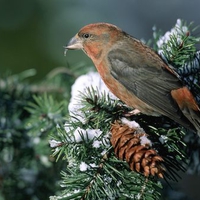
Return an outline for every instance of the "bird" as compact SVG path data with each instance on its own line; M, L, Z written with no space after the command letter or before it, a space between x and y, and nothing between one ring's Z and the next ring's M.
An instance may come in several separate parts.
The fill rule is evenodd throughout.
M112 93L116 96L128 106L133 108L144 114L152 116L165 116L186 128L195 131L200 137L200 108L196 101L194 96L188 88L180 79L176 73L158 53L151 48L113 24L99 22L97 23L89 24L80 29L80 30L69 42L65 47L64 45L65 51L78 49L83 50L86 54L93 62L102 79Z

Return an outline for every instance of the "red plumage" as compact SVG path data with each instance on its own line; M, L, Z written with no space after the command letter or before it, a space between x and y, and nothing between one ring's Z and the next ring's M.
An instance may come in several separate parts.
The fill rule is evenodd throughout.
M98 23L85 26L74 36L66 47L66 49L82 49L92 60L103 80L108 87L116 96L127 104L127 105L137 109L144 114L156 116L163 114L168 117L187 128L196 130L200 136L200 109L194 97L190 91L179 79L176 75L156 52L136 39L115 26L107 23Z

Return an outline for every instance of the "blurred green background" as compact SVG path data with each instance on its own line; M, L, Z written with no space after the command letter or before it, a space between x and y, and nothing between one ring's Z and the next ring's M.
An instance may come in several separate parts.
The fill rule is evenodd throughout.
M80 28L87 24L97 22L108 22L116 25L137 38L147 40L152 38L152 27L155 25L164 32L171 29L179 18L183 19L189 22L193 21L196 25L200 25L200 18L199 16L200 0L164 0L153 0L149 1L145 0L108 0L110 1L102 0L41 0L0 0L0 74L10 71L16 73L33 68L37 70L37 74L32 81L42 80L45 75L50 71L55 68L64 66L65 67L76 65L80 63L84 63L84 65L92 65L92 61L80 51L76 52L72 51L67 52L67 56L65 58L63 46L67 44L71 37L77 33ZM198 189L200 182L200 177L195 175L182 175L183 180L179 182L179 186L174 186L174 188L179 187L185 192L190 200L200 198ZM180 196L174 191L174 199L181 200L186 198Z
M13 72L20 72L26 69L33 68L37 69L37 74L36 78L42 78L47 72L56 67L65 66L83 61L87 64L92 64L90 60L81 52L68 52L66 57L63 56L63 47L76 32L84 25L95 22L106 22L115 24L139 39L143 38L147 40L152 37L152 27L155 25L165 31L169 30L175 23L177 18L181 18L189 22L194 21L196 25L200 24L199 12L200 0L170 0L166 1L162 0L153 0L149 1L143 0L128 0L124 1L116 0L102 1L92 0L47 0L0 0L0 73L10 70Z

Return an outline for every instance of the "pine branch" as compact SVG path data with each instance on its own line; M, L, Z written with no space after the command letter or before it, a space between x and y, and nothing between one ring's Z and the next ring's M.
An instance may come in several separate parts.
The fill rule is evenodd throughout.
M157 46L156 48L159 53L164 56L168 63L172 63L177 66L181 66L189 62L191 58L193 58L197 50L195 45L199 43L200 43L200 37L197 37L193 36L194 32L199 28L197 27L193 27L193 23L188 24L182 20L178 19L176 25L172 28L170 32L168 32L163 36L158 39L158 37L154 38L157 39L157 43L156 41Z
M53 155L62 158L68 162L67 173L64 173L64 179L63 184L66 188L62 198L67 199L100 199L126 196L126 197L130 196L130 188L133 187L131 190L132 198L141 198L141 196L145 196L149 198L153 195L152 199L159 199L160 195L156 190L160 187L155 182L155 178L148 177L148 189L144 191L142 188L147 184L143 175L131 171L127 163L122 160L117 160L109 141L109 137L108 133L114 120L120 119L122 115L128 111L127 107L123 106L120 101L110 99L108 95L102 94L92 88L88 88L80 98L82 115L87 120L78 120L73 117L69 119L65 126L65 131L61 127L57 128L60 133L53 137L49 144L55 144ZM172 142L179 133L174 130L168 134L164 132L167 131L163 129L158 131L159 133L166 134L166 139L164 143L159 141L162 136L154 133L157 142L152 140L155 147L159 154L163 155L165 168L167 169L166 174L166 178L174 180L177 180L176 170L183 170L183 168L179 161L185 159L183 155L183 150L174 154L175 151L181 143L176 140L175 144ZM85 163L87 170L82 172L80 169L81 163ZM100 130L100 134L96 134L92 137L90 132L95 130ZM70 189L79 187L78 192L74 192ZM140 177L143 181L138 182L138 186L134 186ZM150 187L155 192L152 194L148 193ZM81 182L77 184L77 179L75 178L80 176ZM103 159L102 152L106 152L103 155L107 155L107 159ZM89 166L91 162L94 162L94 167ZM142 115L135 118L142 120ZM152 132L156 132L155 128L151 128ZM132 181L129 180L132 175ZM68 193L69 197L65 197ZM171 153L167 152L170 149ZM83 176L86 181L83 181ZM94 146L98 143L97 147ZM165 150L162 149L163 145ZM173 147L175 150L171 149ZM66 129L67 135L65 132Z
M184 141L185 133L185 129L174 122L164 117L149 117L142 114L124 118L125 115L130 109L117 99L102 91L101 84L96 87L98 81L94 77L95 81L91 83L94 87L85 87L75 98L72 91L72 98L76 103L75 107L72 106L72 100L69 107L70 116L65 124L65 127L57 127L57 133L52 134L50 144L53 149L53 156L57 156L57 162L60 157L68 163L66 171L62 173L63 178L62 187L65 188L62 195L50 198L54 199L78 199L76 200L96 199L161 199L160 191L163 186L158 179L163 177L168 182L169 180L178 181L180 171L186 172L187 160L186 145ZM178 20L176 26L172 30L170 34L160 37L161 31L154 35L154 46L162 55L166 62L170 64L172 69L176 72L178 77L192 90L195 95L197 100L199 99L199 66L199 52L196 52L196 45L200 40L200 38L191 35L196 30L192 26ZM113 128L116 123L120 124L118 128ZM113 134L113 129L116 131L116 135Z
M39 89L36 91L32 89L33 85L28 81L35 74L35 70L28 70L21 73L12 75L11 73L1 74L0 81L0 127L0 148L1 152L0 157L0 172L1 198L6 199L32 199L35 195L40 199L47 199L49 195L55 191L59 190L57 182L58 182L58 176L56 176L56 172L58 173L62 166L58 164L55 166L53 162L53 157L49 157L50 153L47 143L47 135L42 134L42 137L40 134L46 127L42 126L47 124L39 117L33 116L30 131L26 124L31 117L31 114L24 108L29 106L27 105L35 104L34 100L32 96L40 93ZM48 121L52 124L52 131L56 130L55 123L51 123L53 121ZM45 102L42 103L41 107L44 107ZM51 104L52 109L55 104ZM63 121L63 116L59 118ZM40 109L38 106L38 114ZM63 108L61 113L63 113L64 109ZM43 183L41 186L41 179ZM36 87L39 88L40 84ZM57 117L54 114L53 117Z
M195 36L195 31L199 28L198 26L194 27L193 23L189 23L189 24L182 20L178 19L176 24L174 28L172 28L170 32L168 32L163 36L160 35L160 32L156 32L156 29L154 29L154 42L156 43L155 48L161 55L166 62L168 63L171 68L177 75L180 80L188 87L195 97L200 106L200 51L197 52L196 45L200 43L200 36Z

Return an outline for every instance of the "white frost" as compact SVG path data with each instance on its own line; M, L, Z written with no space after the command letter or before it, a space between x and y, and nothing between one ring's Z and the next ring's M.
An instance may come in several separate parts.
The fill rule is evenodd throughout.
M99 167L94 163L91 163L90 166L93 168Z
M169 31L168 31L161 37L160 38L157 42L157 45L159 49L162 49L162 46L167 43L170 39L171 36L174 35L175 35L177 40L179 44L182 42L181 36L184 32L186 34L188 30L188 27L187 26L183 26L183 25L180 19L177 19L176 25ZM161 50L159 50L158 53L161 54L164 52ZM170 51L171 47L170 49L167 50Z
M121 118L122 123L127 125L131 128L140 128L140 125L135 121L131 121L123 117L124 118Z
M80 142L84 139L86 139L86 130L82 129L79 127L76 129L75 128L74 135L74 139L76 142Z
M163 135L162 134L159 138L159 141L163 144L167 142L168 138L167 136Z
M102 142L97 140L96 139L93 143L93 147L95 148L99 148L101 146Z
M102 133L103 132L99 129L86 129L86 130L88 134L88 139L93 140L91 139L98 138Z
M82 106L80 102L80 92L84 94L87 88L92 86L95 90L97 88L100 94L106 92L104 93L108 93L111 99L116 99L116 98L109 90L102 80L98 72L90 72L88 73L77 78L75 82L72 86L70 104L69 102L68 108L70 115L76 117L74 118L78 118L83 124L85 121L84 115L80 110Z
M81 172L86 171L87 171L88 167L88 166L85 162L81 162L80 167L80 171L83 171Z
M101 135L102 131L99 129L81 129L79 126L76 130L75 128L74 135L74 139L76 142L80 142L84 140L94 140L92 139L97 138Z
M146 135L142 135L144 136L140 137L140 144L142 145L144 145L149 144L147 145L152 146L152 142L148 139Z
M49 140L50 147L53 148L60 146L62 143L62 142L54 140Z

